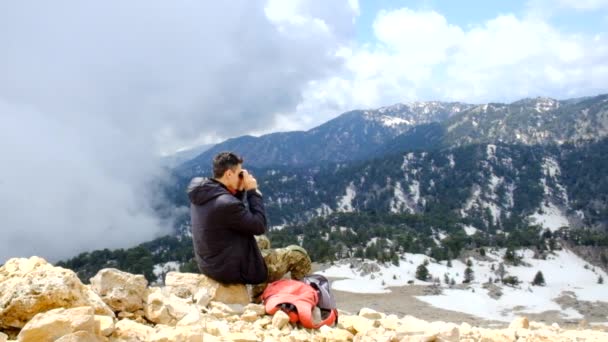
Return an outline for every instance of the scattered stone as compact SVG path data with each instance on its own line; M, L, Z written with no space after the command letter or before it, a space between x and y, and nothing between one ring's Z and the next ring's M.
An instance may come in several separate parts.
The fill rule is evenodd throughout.
M143 275L135 275L112 268L101 269L90 281L92 290L96 292L106 304L108 304L114 311L118 312L122 311L129 312L134 312L143 308L143 300L148 283Z
M278 310L274 315L272 319L272 325L274 328L281 329L287 324L289 323L289 317L286 313L281 310Z
M359 312L358 316L365 317L365 318L373 320L380 319L384 318L385 315L374 310L369 308L362 308Z
M381 326L388 330L395 330L399 327L401 323L399 319L396 315L392 314L380 319L380 326Z
M159 288L148 288L144 306L144 316L150 321L159 324L174 325L188 315L195 316L198 311L197 307L190 301L177 296L173 294L168 295Z
M54 341L57 342L103 342L104 340L100 337L87 331L78 331L67 335L65 335Z
M259 304L254 304L252 303L245 306L244 309L246 311L248 310L256 312L257 315L260 316L264 316L266 313L265 308L264 306Z
M529 322L526 317L518 317L505 329L493 329L474 327L467 323L428 322L412 316L387 315L365 307L355 316L341 311L338 325L333 327L324 326L319 329L307 329L289 323L289 316L282 311L278 311L274 316L266 315L263 305L236 303L228 304L214 300L202 299L204 292L211 299L220 287L207 286L204 291L173 283L171 289L154 287L146 288L141 298L142 308L135 310L126 304L131 298L112 303L109 299L132 294L107 294L113 291L111 285L104 298L116 309L121 320L116 323L114 316L96 315L96 309L104 307L113 315L110 309L94 291L79 282L72 282L72 293L59 286L64 275L70 279L75 275L61 268L54 268L41 259L25 259L14 259L0 268L0 289L16 293L8 284L28 285L37 281L41 289L60 289L59 293L81 295L77 298L60 298L63 302L72 305L80 300L89 304L80 307L50 308L45 303L53 302L30 286L27 291L20 290L22 304L28 301L24 298L31 293L30 304L40 300L44 305L38 306L20 306L31 310L32 318L17 317L15 308L8 314L6 308L14 304L17 299L5 296L5 292L0 292L0 312L5 316L0 316L0 323L9 327L1 328L0 342L10 342L6 333L21 342L131 342L144 341L148 342L279 341L301 342L368 341L392 342L397 341L485 342L520 341L608 341L608 332L597 327L581 324L575 329L563 329L554 323L550 326L536 322ZM202 280L196 275L183 276L175 273L172 279L189 279L190 283ZM51 281L42 282L31 276L31 271L41 276L50 275ZM12 323L25 320L21 330L3 321L8 316ZM122 279L131 279L129 274L119 274Z
M354 334L359 334L357 333L365 334L369 330L375 328L374 321L368 319L364 317L358 316L345 315L340 317L338 326L347 330Z
M241 318L243 321L250 322L254 322L259 319L260 316L254 311L250 310L246 310L241 316Z
M524 316L520 317L517 317L510 323L509 328L513 329L517 329L519 328L524 329L528 329L529 327L529 321L527 317L522 317Z
M114 319L108 316L94 315L96 334L104 336L110 336L113 332L115 328L115 326Z
M175 327L162 325L158 325L155 332L149 336L149 342L171 342L175 341L184 342L203 342L203 333L202 328L189 326L187 327Z
M327 342L342 341L353 341L354 336L351 332L345 329L336 328L332 328L327 326L322 326L319 330L319 335L324 338Z
M230 341L239 342L255 342L259 341L259 339L257 335L253 333L250 333L237 332L233 333L229 333L225 336L226 340Z
M150 341L150 339L155 333L155 329L149 326L127 319L123 319L116 323L114 332L111 337L113 341Z

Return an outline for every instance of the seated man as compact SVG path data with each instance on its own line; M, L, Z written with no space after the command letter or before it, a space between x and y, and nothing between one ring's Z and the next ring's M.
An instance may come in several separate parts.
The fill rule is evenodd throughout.
M213 179L194 178L187 189L191 204L192 232L195 258L200 272L219 282L229 284L262 284L255 287L252 294L255 301L267 283L274 281L290 271L292 278L298 279L310 272L311 263L306 251L297 246L292 246L272 252L266 251L263 256L254 238L265 233L267 224L262 195L257 188L257 180L242 167L243 159L233 153L223 151L215 157L213 163ZM243 201L246 194L248 207Z

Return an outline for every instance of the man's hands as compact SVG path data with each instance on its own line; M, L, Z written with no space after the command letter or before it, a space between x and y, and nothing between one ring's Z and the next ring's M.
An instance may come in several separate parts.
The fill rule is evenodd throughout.
M251 174L249 174L247 170L242 170L243 174L243 177L240 183L240 190L245 190L245 191L257 189L258 186L257 181Z

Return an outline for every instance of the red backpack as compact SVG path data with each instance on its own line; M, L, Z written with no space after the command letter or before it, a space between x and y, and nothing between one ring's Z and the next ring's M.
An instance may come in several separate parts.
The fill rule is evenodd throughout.
M321 308L321 320L315 323L312 317L313 310L319 303L319 297L318 290L312 286L304 282L290 279L281 279L268 285L262 295L262 299L264 303L266 312L271 315L275 313L279 310L283 310L289 315L291 324L299 322L305 328L317 329L324 325L332 325L337 322L338 313L336 308Z

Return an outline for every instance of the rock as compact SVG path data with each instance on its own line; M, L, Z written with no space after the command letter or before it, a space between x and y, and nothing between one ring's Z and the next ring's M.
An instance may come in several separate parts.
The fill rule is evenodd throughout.
M168 292L182 298L194 301L199 305L204 306L211 301L216 301L228 304L240 304L245 305L249 304L250 300L246 286L241 284L226 285L218 282L204 275L191 273L170 272L166 275L165 282L165 287Z
M410 334L424 334L432 329L429 323L409 315L405 315L401 320L401 325L395 330L398 332L402 332Z
M63 336L79 331L83 331L95 334L96 326L94 318L94 310L90 307L81 307L66 309L60 308L37 314L23 327L18 336L18 341L25 342L52 342Z
M158 324L168 324L175 323L175 318L170 315L168 307L164 302L168 299L163 294L160 288L152 287L147 290L147 294L144 303L144 313L146 318L151 321Z
M208 308L212 310L215 309L230 315L237 314L241 314L243 311L244 306L240 305L229 305L221 302L215 301L213 301L209 303Z
M143 301L148 283L143 275L135 275L112 268L107 268L99 271L95 276L90 279L91 289L100 296L103 301L107 304L115 311L120 312L118 311L134 312L143 308Z
M266 313L265 308L263 305L251 303L252 304L249 304L244 307L244 311L248 311L248 310L256 312L257 315L260 316L264 316Z
M510 342L518 340L513 329L504 329L500 330L486 329L479 328L478 330L480 333L480 341L487 342Z
M256 342L260 340L257 335L251 332L247 333L237 332L233 333L228 333L224 338L229 341L242 342Z
M159 288L152 287L148 289L144 305L144 314L147 319L158 324L174 325L188 315L196 317L198 310L192 301L178 297L173 294L168 295Z
M286 313L281 310L278 310L273 316L272 321L272 325L274 328L281 329L287 324L289 323L289 317Z
M207 322L204 326L204 331L205 331L210 334L216 336L223 336L229 333L230 331L230 327L227 322L223 321L215 320L216 321L211 321Z
M359 333L364 334L369 330L374 329L375 325L374 321L368 319L360 316L344 315L339 318L339 322L338 326L349 331L355 335Z
M510 323L509 328L512 329L519 329L517 328L528 329L529 327L529 321L527 317L522 317L517 317Z
M196 325L200 323L201 319L201 315L198 311L194 310L191 310L187 315L177 322L176 326L185 326Z
M116 323L114 331L112 335L112 341L127 341L132 342L138 341L145 342L150 341L150 338L156 333L155 329L146 325L127 319L123 319Z
M95 315L94 318L96 327L96 334L104 336L110 336L113 332L115 328L114 319L108 316Z
M381 326L388 330L396 330L401 324L400 320L399 319L396 315L392 314L380 319L380 326Z
M305 330L294 330L290 335L290 341L295 342L307 342L313 340L312 336Z
M84 285L73 271L59 267L55 267L39 257L32 257L28 259L22 258L14 258L7 261L0 269L0 329L21 328L38 313L57 308L69 308L85 306L92 306L97 314L114 316L114 314L110 308L102 302L100 298Z
M362 308L359 312L358 316L364 317L368 319L374 320L381 319L385 317L385 315L374 310L369 308Z
M253 326L256 328L260 329L264 329L273 322L270 316L265 316L253 323Z
M241 315L241 319L246 322L255 322L260 317L256 312L251 310L247 310Z
M322 326L319 330L319 335L324 338L327 342L346 341L353 341L354 335L350 331L343 329L337 328L333 328L326 326Z
M87 331L78 331L67 335L65 335L54 341L57 342L100 342L104 341L102 338L97 335L91 333Z
M158 325L155 332L151 335L147 341L152 342L203 342L203 333L202 328L190 326L186 327L175 327L160 325Z

